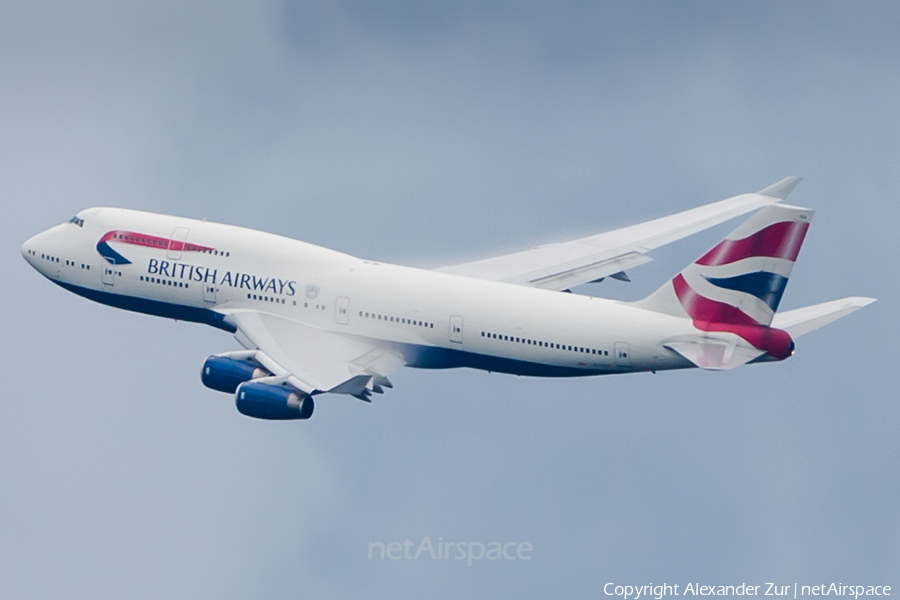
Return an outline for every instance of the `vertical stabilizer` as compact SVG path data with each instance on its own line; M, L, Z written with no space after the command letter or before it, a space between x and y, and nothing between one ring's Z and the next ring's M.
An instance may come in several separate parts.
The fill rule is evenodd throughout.
M695 324L725 324L738 326L771 325L814 212L810 209L781 205L772 205L761 209L713 248L648 297L636 304L646 309L692 319ZM705 325L699 329L709 330Z

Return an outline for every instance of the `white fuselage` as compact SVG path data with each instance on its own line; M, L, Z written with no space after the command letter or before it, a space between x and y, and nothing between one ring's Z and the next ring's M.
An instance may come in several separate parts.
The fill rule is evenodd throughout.
M223 317L234 311L249 309L269 312L319 328L365 339L400 352L410 366L427 368L468 367L525 375L570 376L671 369L692 366L687 360L662 345L666 340L697 333L689 320L650 311L622 302L369 261L288 238L239 227L124 209L97 208L81 211L75 221L58 225L28 240L21 250L28 262L49 279L74 292L105 304L157 315L206 323L233 331ZM101 241L105 238L105 256L101 254Z

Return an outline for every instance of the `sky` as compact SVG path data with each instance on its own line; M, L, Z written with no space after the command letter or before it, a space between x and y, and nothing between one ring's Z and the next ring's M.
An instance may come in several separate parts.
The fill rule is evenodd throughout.
M0 276L4 282L0 448L0 596L7 598L190 598L603 597L604 584L824 584L900 585L900 452L896 365L900 172L900 9L890 2L679 2L198 2L8 2L0 5ZM98 306L50 284L29 267L18 250L26 239L90 206L120 206L244 225L377 260L430 268L612 229L764 187L791 174L805 178L789 201L818 211L781 305L787 309L850 295L876 296L879 302L800 340L791 360L721 373L690 371L564 380L524 378L465 370L401 370L392 377L396 388L369 405L347 397L323 397L309 422L269 423L240 416L231 397L203 388L198 373L206 356L239 347L226 332ZM631 271L632 284L609 280L578 292L629 300L643 298L737 226L731 222L653 252L654 262ZM422 539L531 544L531 560L369 560L368 544Z

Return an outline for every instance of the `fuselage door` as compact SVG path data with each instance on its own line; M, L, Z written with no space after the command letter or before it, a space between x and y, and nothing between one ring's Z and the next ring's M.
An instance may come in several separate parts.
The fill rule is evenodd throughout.
M459 343L463 342L463 316L452 315L450 318L449 338L451 342Z
M215 284L210 282L201 282L203 290L202 294L204 302L213 303L217 302L217 288Z
M615 351L616 363L620 366L632 366L629 345L627 342L616 342L614 347Z
M175 227L168 246L167 258L174 260L180 260L184 247L186 239L189 233L189 229L184 227Z
M336 323L345 325L349 323L349 307L350 299L347 297L339 297L336 299L335 314Z
M101 262L101 275L102 283L109 286L114 286L116 274L116 266L104 258Z

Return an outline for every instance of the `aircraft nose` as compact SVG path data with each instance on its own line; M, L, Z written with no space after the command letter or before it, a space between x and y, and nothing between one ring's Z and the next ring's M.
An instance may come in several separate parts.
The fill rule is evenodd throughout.
M40 260L50 249L51 244L49 244L50 240L51 230L47 230L31 237L21 246L21 252L26 261L34 268L43 273L41 268L42 264Z
M38 240L41 234L39 234L30 238L22 245L21 250L22 255L28 263L34 266L34 258L36 250L38 246Z

